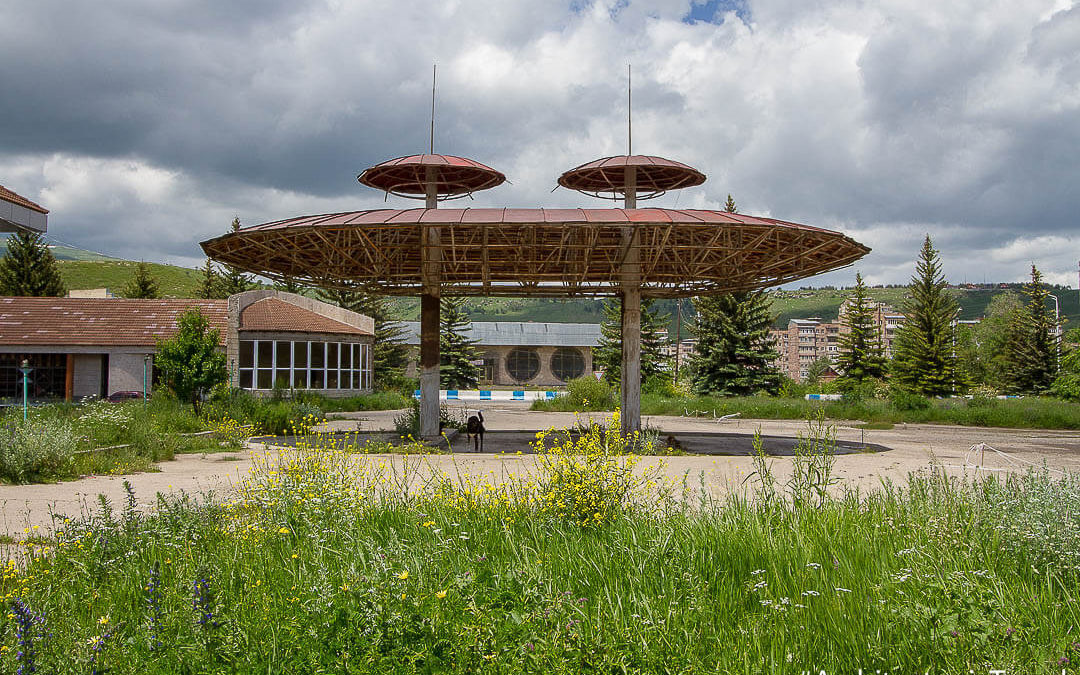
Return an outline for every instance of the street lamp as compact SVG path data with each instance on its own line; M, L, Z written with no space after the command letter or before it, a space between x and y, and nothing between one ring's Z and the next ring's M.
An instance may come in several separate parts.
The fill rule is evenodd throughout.
M144 407L146 406L148 397L147 393L148 375L149 366L151 357L150 354L145 354L144 357L143 388L143 393Z
M30 367L27 359L24 359L19 370L23 376L23 401L24 423L28 417L28 393L29 375L35 368Z
M1060 329L1059 300L1057 296L1049 293L1049 297L1054 300L1055 308L1055 329L1056 351L1056 370L1060 369L1061 334Z

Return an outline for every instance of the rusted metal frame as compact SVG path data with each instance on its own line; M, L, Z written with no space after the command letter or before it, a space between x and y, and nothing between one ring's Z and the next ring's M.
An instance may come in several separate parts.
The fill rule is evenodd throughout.
M823 240L816 245L799 253L800 258L804 258L812 256L818 250L832 246L833 242L827 240ZM771 264L762 266L760 270L765 271L781 265L786 260L782 259L774 261ZM801 235L797 246L801 246L807 235Z
M661 257L661 253L665 250L675 226L672 222L663 227L663 235L659 245L655 245L651 250L652 258L652 262L644 272L642 277L650 277L660 261Z

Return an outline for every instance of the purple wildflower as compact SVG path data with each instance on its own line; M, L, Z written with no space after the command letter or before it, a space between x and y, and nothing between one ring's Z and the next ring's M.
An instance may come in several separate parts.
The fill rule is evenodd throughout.
M15 675L28 675L37 672L35 661L36 652L35 641L40 640L44 621L43 617L35 614L21 599L16 599L13 603L12 612L15 616L15 632L18 649L15 662L19 664Z
M158 636L161 625L161 613L160 602L161 598L160 583L160 574L156 564L151 570L145 589L145 598L147 609L149 613L150 645L150 650L154 651L163 646Z
M196 624L202 627L216 628L220 624L213 620L213 599L209 579L204 574L194 582L193 606L197 616Z

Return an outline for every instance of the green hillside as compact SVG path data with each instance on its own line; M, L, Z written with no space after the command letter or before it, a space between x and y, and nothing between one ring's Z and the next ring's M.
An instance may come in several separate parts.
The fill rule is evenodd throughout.
M518 321L598 323L602 321L602 299L497 298L470 298L466 306L471 318L478 321ZM57 260L68 289L107 288L115 292L124 286L134 274L136 262L102 258L99 254L65 248ZM786 326L789 319L816 317L835 321L840 305L851 291L843 289L772 290L773 312L777 315L776 326ZM202 273L198 270L150 262L152 274L159 280L164 297L195 297ZM960 319L976 319L982 317L992 297L1009 290L1020 292L1021 284L997 285L950 289L962 308ZM1067 327L1080 326L1080 298L1076 290L1055 286L1050 292L1059 297L1062 315L1068 320ZM869 289L872 299L900 308L907 291L906 287L875 287ZM414 298L397 298L394 303L402 320L419 320L419 301ZM676 300L657 300L656 307L671 316L670 326L673 335L675 330ZM685 335L693 320L693 304L686 299L682 302Z
M117 293L133 277L138 263L130 261L112 260L105 261L79 260L58 260L59 270L68 289L73 290L105 288ZM152 275L157 279L163 297L186 298L195 297L201 280L201 271L170 265L149 263Z

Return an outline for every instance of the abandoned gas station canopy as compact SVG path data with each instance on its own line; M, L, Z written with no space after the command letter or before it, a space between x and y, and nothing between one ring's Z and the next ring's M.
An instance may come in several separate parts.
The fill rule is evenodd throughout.
M552 296L613 295L618 292L626 249L625 228L632 228L638 237L641 293L647 297L680 297L766 287L806 277L851 263L865 255L870 249L840 233L795 223L716 210L670 209L529 209L505 208L431 209L370 210L298 217L241 229L201 243L206 253L216 260L271 277L304 280L326 287L358 285L389 295L418 295L425 283L421 260L438 268L427 280L438 279L442 295L494 296L499 295ZM439 256L424 256L424 249L438 246ZM424 230L438 231L438 238L425 237Z
M424 154L401 157L383 162L367 169L357 177L360 183L391 194L412 198L424 198L430 189L442 199L452 199L466 196L474 192L494 187L505 181L505 176L500 172L473 160L449 155Z

